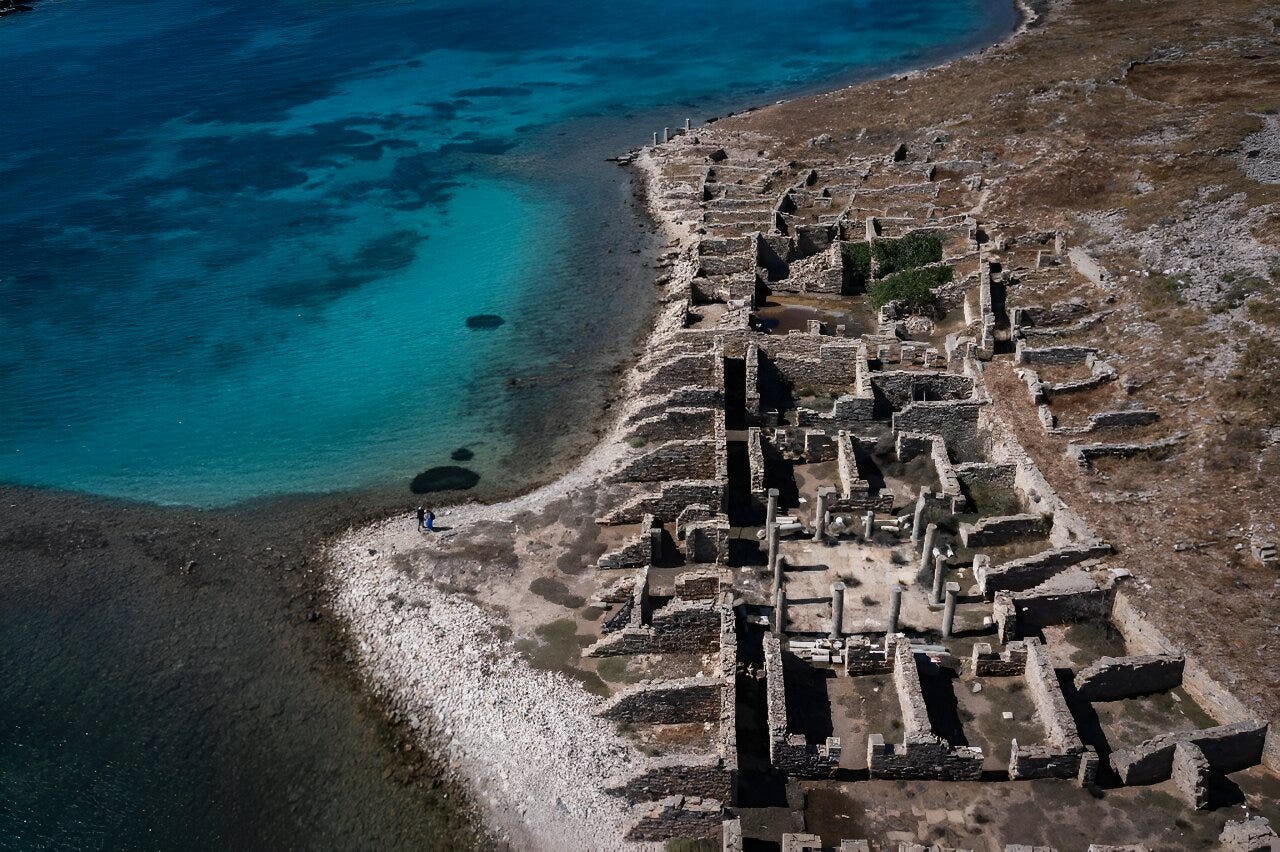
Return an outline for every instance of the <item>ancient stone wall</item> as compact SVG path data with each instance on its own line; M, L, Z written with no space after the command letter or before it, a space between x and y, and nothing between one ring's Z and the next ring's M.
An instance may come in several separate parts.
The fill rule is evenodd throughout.
M652 802L674 795L695 796L727 802L731 793L731 777L720 756L712 754L677 754L648 759L641 771L630 777L613 782L605 788L605 792L624 798L633 803Z
M892 416L893 430L917 432L943 437L954 461L963 461L976 458L983 452L978 436L979 404L974 402L941 402L924 401L912 403Z
M674 585L676 597L687 600L718 600L721 588L721 576L718 570L701 569L681 572L675 576Z
M1193 742L1183 741L1176 744L1173 753L1171 775L1175 787L1189 807L1198 810L1208 807L1208 791L1207 782L1211 768L1209 762L1201 750Z
M869 637L854 635L846 638L845 657L844 661L845 673L852 676L889 673L894 670L894 655L885 648L890 638L886 637L885 643L878 642Z
M1024 641L1027 657L1024 672L1028 695L1034 707L1037 720L1045 731L1044 745L1024 746L1013 740L1009 771L1010 779L1051 778L1078 778L1084 746L1064 697L1047 651L1037 638L1029 638Z
M1113 752L1110 758L1111 767L1126 785L1152 784L1168 779L1172 774L1174 748L1180 742L1192 742L1199 748L1213 771L1226 774L1248 768L1261 762L1263 747L1267 732L1267 723L1254 719L1211 728L1158 735L1134 747Z
M626 834L627 840L640 841L662 841L675 838L693 838L719 836L723 815L723 807L718 800L673 795L655 803L637 806L636 821Z
M1067 547L1053 548L1034 555L1012 560L993 566L990 559L974 560L975 575L982 593L989 596L998 591L1021 591L1033 588L1070 567L1086 560L1100 557L1110 552L1110 547L1079 545Z
M605 569L612 569L636 567L651 565L659 554L655 550L655 545L658 541L652 533L656 526L653 515L647 514L640 519L640 531L628 538L620 547L601 556L597 562L598 567Z
M1182 655L1147 655L1119 657L1104 656L1076 674L1075 679L1075 688L1082 698L1091 701L1110 701L1169 690L1181 685L1184 663Z
M664 481L674 479L710 479L716 476L716 445L713 439L696 440L677 440L666 442L646 451L622 466L614 476L617 481L645 482Z
M976 677L992 676L1016 676L1023 675L1026 667L1027 653L1025 644L1020 641L1013 641L1006 645L1003 651L999 653L994 652L992 646L987 643L977 643L973 646L971 658L971 670Z
M724 483L714 480L685 480L665 482L658 492L639 495L599 520L602 524L622 524L638 522L645 514L651 514L661 522L674 521L685 507L694 503L705 504L718 511L722 503Z
M870 374L870 382L896 412L914 401L968 400L973 394L973 380L969 377L951 372L930 372L909 370L874 372Z
M1069 366L1084 364L1090 356L1096 356L1098 349L1091 347L1064 345L1039 348L1028 347L1023 340L1017 340L1015 352L1015 364Z
M670 680L646 682L633 685L615 694L599 712L602 717L617 721L638 724L672 724L718 720L719 715L722 683L720 678L704 677L693 677Z
M633 441L661 441L681 439L689 439L712 436L714 430L713 409L706 407L667 407L659 413L645 419L636 421L628 430L627 439Z
M802 734L793 734L788 731L788 718L786 702L784 653L778 638L771 634L764 637L764 647L766 683L766 703L771 763L776 771L790 776L806 778L829 778L839 766L840 744L838 738L829 738L825 744L810 746Z
M1008 516L994 516L981 518L973 524L963 523L959 526L960 539L964 546L973 548L994 547L1013 543L1023 539L1047 536L1051 523L1051 518L1035 514L1021 514Z
M674 599L654 610L649 624L636 625L632 623L621 630L604 636L583 652L584 656L597 657L629 654L703 651L719 638L720 630L720 618L715 604L704 601L688 601Z

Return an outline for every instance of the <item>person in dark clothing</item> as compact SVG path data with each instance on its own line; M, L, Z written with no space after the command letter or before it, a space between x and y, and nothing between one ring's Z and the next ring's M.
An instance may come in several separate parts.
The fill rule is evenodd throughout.
M419 506L416 511L416 515L419 529L422 529L426 528L426 522L425 520L426 512L423 506Z

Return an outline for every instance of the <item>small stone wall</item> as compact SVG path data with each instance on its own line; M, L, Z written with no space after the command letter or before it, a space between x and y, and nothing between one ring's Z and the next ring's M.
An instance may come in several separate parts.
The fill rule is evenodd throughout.
M636 421L627 434L628 440L661 441L712 436L714 428L714 412L711 408L699 406L674 406L665 408L660 412L648 418Z
M959 533L962 544L966 547L975 548L1000 546L1016 542L1022 539L1043 537L1048 534L1051 524L1051 519L1039 514L1021 514L1008 516L996 516L981 518L973 524L963 523L959 525Z
M715 605L705 601L688 601L675 599L653 611L651 623L637 626L633 623L618 631L604 636L583 652L583 656L596 657L633 654L704 651L713 645L720 635L720 617Z
M715 799L723 802L728 801L731 793L731 777L721 756L711 754L701 755L678 754L648 759L640 772L626 779L614 782L605 788L605 792L624 798L631 802L651 802L674 795L696 796Z
M702 569L682 572L676 575L674 582L675 593L677 597L686 600L715 600L719 598L721 586L721 576L719 571Z
M1266 722L1253 719L1196 731L1186 731L1160 735L1134 747L1113 752L1110 758L1111 766L1125 785L1155 784L1172 777L1174 748L1180 742L1191 742L1200 749L1213 771L1225 774L1248 768L1260 763L1268 726Z
M926 401L912 403L892 415L892 428L897 431L908 431L942 436L955 461L964 461L979 457L983 451L978 438L978 424L980 404L976 402L934 402Z
M1171 776L1175 787L1189 807L1198 810L1208 807L1208 792L1207 783L1211 768L1209 762L1200 749L1193 743L1184 741L1176 744L1173 754Z
M839 738L829 737L824 745L809 745L802 734L793 734L788 731L788 720L786 704L785 668L780 640L770 633L763 638L766 682L766 701L771 763L775 770L789 776L805 778L830 778L838 767L841 750Z
M879 392L895 411L900 410L914 401L968 400L973 394L973 381L971 377L949 372L912 371L884 371L870 373L870 380L874 389Z
M1106 618L1110 608L1108 593L1084 574L1078 584L1065 588L1039 587L1023 592L997 592L993 604L993 617L1000 630L1001 641L1007 641L1052 625L1089 621Z
M1027 347L1024 341L1020 340L1016 343L1015 354L1015 364L1070 366L1084 364L1090 356L1096 356L1098 351L1095 347L1073 346L1067 345L1038 348Z
M1039 585L1067 568L1089 559L1098 558L1110 553L1110 547L1103 545L1079 545L1053 548L1034 555L993 565L989 558L979 559L975 557L974 564L975 577L983 594L989 597L998 591L1023 591Z
M894 656L886 647L890 640L890 636L882 643L865 636L854 635L845 638L845 649L844 668L847 675L853 676L891 673L894 667Z
M1173 689L1181 684L1185 659L1180 655L1149 655L1118 657L1104 656L1075 675L1075 688L1082 698L1091 701L1111 701Z
M1020 641L1013 641L1006 645L1001 653L994 653L992 647L989 643L976 643L972 649L971 666L973 674L978 677L991 676L1012 676L1023 675L1026 667L1027 653L1025 644Z
M719 719L722 682L720 678L706 677L692 677L672 680L639 683L617 693L600 709L599 715L607 719L634 724L673 724L710 721Z
M651 515L644 515L640 521L641 530L626 540L622 546L601 556L596 563L600 569L630 568L651 565L659 554L655 550L655 518Z
M1013 740L1008 776L1014 780L1040 778L1078 778L1085 748L1064 697L1047 651L1037 638L1029 638L1024 641L1027 657L1024 671L1028 695L1034 706L1037 719L1046 733L1044 745L1024 746Z
M724 484L716 480L684 480L665 483L659 492L640 495L597 521L606 525L638 522L645 514L651 514L661 522L674 521L685 507L694 503L704 504L718 511L723 499Z
M718 800L674 795L655 803L638 806L636 810L637 820L627 833L626 839L636 841L663 841L675 838L695 838L720 836L724 808Z
M868 765L870 777L906 780L978 780L981 776L983 757L981 749L964 747L955 748L932 732L913 651L908 640L897 637L893 650L894 668L893 673L904 729L904 738L902 744L886 744L881 733L868 736Z
M617 481L644 482L658 482L676 479L710 479L716 476L716 442L711 439L695 440L676 440L663 443L624 464L613 477Z

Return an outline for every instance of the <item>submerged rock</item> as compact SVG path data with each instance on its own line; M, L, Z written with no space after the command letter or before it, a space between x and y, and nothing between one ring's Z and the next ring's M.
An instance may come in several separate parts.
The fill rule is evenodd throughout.
M465 467L450 465L430 468L415 476L410 485L411 492L417 494L441 491L464 490L474 487L480 480L480 474Z
M495 329L506 323L501 316L494 314L479 314L468 317L466 321L466 325L469 329L478 330L482 330Z
M475 453L466 447L460 447L452 452L450 456L451 460L456 461L468 461L474 458Z

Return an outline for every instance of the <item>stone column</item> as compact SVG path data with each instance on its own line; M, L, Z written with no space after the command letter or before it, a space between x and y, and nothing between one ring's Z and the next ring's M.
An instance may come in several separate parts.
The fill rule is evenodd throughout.
M866 541L871 541L874 535L874 530L875 512L869 509L864 516L863 529L863 536Z
M770 488L767 492L767 510L765 526L766 530L774 524L776 520L778 504L780 492L778 488Z
M781 635L784 630L786 599L785 591L780 588L776 591L774 599L775 603L774 609L773 632L777 635Z
M886 632L891 635L898 632L903 586L899 583L895 583L892 588L891 593L890 609Z
M923 529L922 524L928 490L927 486L922 486L918 496L914 512L911 540L913 544L919 543Z
M931 563L933 559L933 551L936 545L937 533L937 524L933 523L929 523L926 528L923 540L923 547L921 553L920 570L925 570Z
M815 522L815 531L813 539L816 543L824 540L826 535L826 520L829 492L826 487L819 487L817 491Z
M942 633L943 638L950 638L953 631L953 625L958 593L960 589L959 583L955 582L947 582L945 588L945 607L943 616Z
M653 139L652 143L655 148L658 144L658 134L655 130L653 133Z
M651 554L650 563L656 565L661 561L663 550L663 527L657 526L650 529L650 544Z
M769 526L767 531L768 553L768 570L774 571L778 560L779 540L779 526L775 523Z
M662 139L663 143L667 143L669 140L670 127L664 127L662 135Z
M691 131L691 118L686 118L684 128L686 132Z
M830 639L839 639L842 635L842 629L845 583L837 580L831 587L832 612L830 634Z
M783 588L783 582L785 571L786 561L784 557L778 557L776 563L773 574L773 589L775 593Z
M932 588L931 601L934 605L938 605L942 603L943 588L943 581L945 569L945 555L939 554L933 558L934 570Z

